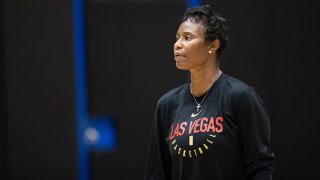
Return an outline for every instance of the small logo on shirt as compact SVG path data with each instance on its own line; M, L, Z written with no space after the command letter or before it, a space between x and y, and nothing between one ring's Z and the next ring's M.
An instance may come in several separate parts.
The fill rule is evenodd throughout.
M191 117L195 117L200 114L203 109L200 110L200 111L195 114L193 113L192 112Z

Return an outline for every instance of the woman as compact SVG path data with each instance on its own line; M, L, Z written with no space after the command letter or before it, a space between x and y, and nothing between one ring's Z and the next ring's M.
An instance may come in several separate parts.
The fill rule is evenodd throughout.
M261 100L252 88L240 81L224 74L219 68L219 59L228 42L227 29L225 19L214 13L209 5L205 5L188 9L177 32L174 47L174 55L177 68L183 70L189 70L191 74L191 82L187 83L168 92L159 99L156 110L156 117L153 126L145 176L145 180L234 180L271 180L273 166L275 158L270 148L270 133L268 116Z

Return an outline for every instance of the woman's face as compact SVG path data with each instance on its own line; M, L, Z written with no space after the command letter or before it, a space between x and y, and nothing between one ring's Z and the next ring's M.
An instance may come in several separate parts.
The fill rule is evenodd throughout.
M174 54L177 68L183 70L200 69L208 64L210 60L209 56L210 44L205 41L205 30L203 25L195 22L188 20L181 24L177 32L176 37L176 41L174 45Z

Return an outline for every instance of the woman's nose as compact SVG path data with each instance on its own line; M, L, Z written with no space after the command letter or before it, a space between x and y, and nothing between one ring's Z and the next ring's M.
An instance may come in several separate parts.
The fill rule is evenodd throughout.
M178 39L174 44L174 50L181 49L182 47L182 45L180 41Z

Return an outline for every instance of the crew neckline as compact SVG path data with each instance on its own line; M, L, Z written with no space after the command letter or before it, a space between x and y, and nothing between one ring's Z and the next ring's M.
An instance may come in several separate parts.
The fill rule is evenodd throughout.
M213 84L211 87L212 88L209 88L207 96L210 96L210 93L211 95L217 85L221 80L224 75L223 71L218 78ZM191 80L190 80L187 87L187 91L189 95L187 96L193 101L194 101L193 96L191 92L190 86ZM195 96L195 97L197 100L198 102L198 98L202 99L205 95L207 91L204 94L198 97ZM205 102L206 101L202 102L205 103Z

